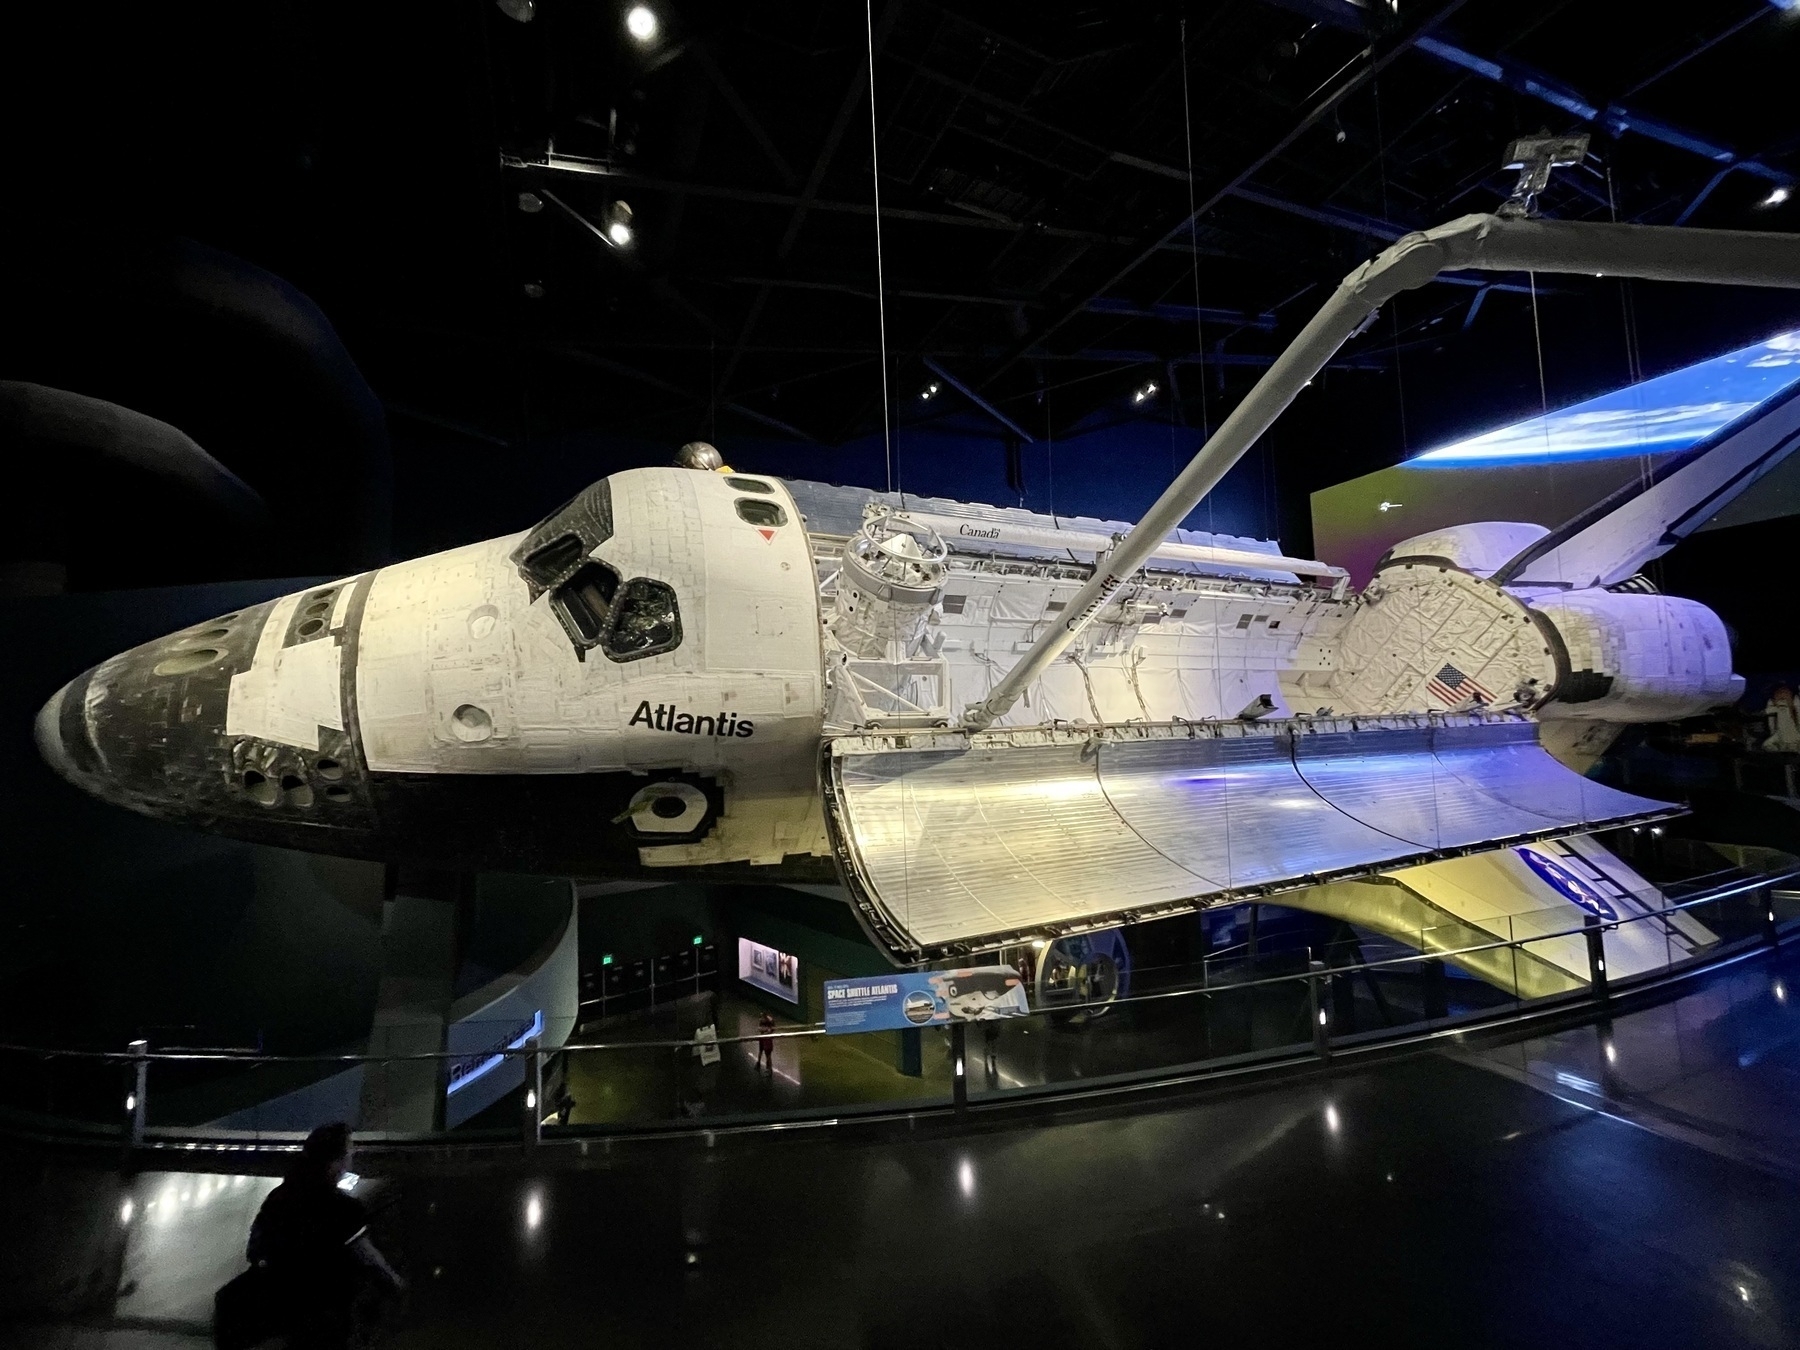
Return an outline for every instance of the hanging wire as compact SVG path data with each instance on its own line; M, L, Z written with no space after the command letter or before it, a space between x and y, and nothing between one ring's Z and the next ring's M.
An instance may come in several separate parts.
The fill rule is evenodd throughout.
M873 172L879 338L886 489L891 493L895 490L890 412L889 380L885 317L885 284L882 242L882 225L875 78L875 57L873 39L872 0L865 0L872 167Z
M1393 344L1393 352L1403 460L1410 455L1409 433L1406 411L1398 313L1400 297L1396 296L1389 304ZM1371 84L1377 128L1377 164L1381 195L1383 219L1390 219L1389 188L1386 170L1386 140L1380 93L1380 81L1376 80Z
M1540 422L1542 426L1546 459L1544 471L1548 489L1548 501L1560 524L1564 514L1558 489L1558 465L1553 454L1548 409L1547 385L1538 295L1535 284L1535 272L1528 272L1535 354L1540 387ZM1564 566L1563 556L1560 549L1556 551L1559 580L1567 580L1561 573Z
M1206 385L1205 342L1201 312L1198 270L1196 203L1194 184L1192 129L1187 50L1187 23L1184 17L1180 23L1180 58L1182 83L1187 190L1189 210L1188 227L1190 238L1190 258L1194 297L1196 330L1196 348L1199 359L1200 395L1203 443L1210 438L1210 432Z
M1621 277L1617 282L1624 336L1628 379L1633 386L1643 382L1641 352L1632 297L1631 280ZM1647 490L1652 484L1652 456L1645 450L1640 449L1638 460L1639 489ZM1604 167L1609 211L1612 222L1617 224L1619 219L1610 162ZM1647 411L1640 394L1638 404L1639 416L1647 418ZM1647 434L1647 419L1640 429ZM1650 438L1645 433L1644 444Z
M1201 314L1192 140L1192 122L1188 66L1187 25L1184 17L1180 25L1180 58L1182 82L1184 134L1189 212L1190 264L1194 297L1197 351L1199 357L1202 445L1210 438L1203 322ZM1221 645L1221 630L1224 616L1222 601L1215 596L1206 599L1206 611L1211 619L1214 714L1219 717L1227 717ZM1217 543L1214 492L1209 491L1204 499L1207 513L1208 543ZM1231 836L1228 828L1224 833L1225 863L1228 885L1235 884ZM1231 806L1231 785L1228 774L1220 787L1228 814ZM1200 605L1197 597L1189 613L1200 612Z

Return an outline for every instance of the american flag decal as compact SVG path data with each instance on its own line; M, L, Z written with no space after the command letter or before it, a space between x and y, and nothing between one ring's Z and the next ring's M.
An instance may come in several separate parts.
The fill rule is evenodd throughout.
M1485 705L1494 702L1493 695L1477 681L1450 664L1445 664L1439 672L1427 681L1427 690L1450 707L1454 707L1472 698Z

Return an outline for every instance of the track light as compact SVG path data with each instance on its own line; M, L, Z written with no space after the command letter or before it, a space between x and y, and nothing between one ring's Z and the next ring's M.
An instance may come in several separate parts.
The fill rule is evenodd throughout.
M1159 387L1155 381L1148 381L1133 394L1132 400L1134 404L1141 404L1152 398L1158 391Z
M922 401L928 401L937 395L940 391L940 385L936 382L929 382L921 391L919 396Z
M634 240L633 211L628 203L621 200L612 202L605 210L604 238L615 248L623 249L630 246Z
M632 37L642 43L647 43L655 37L658 29L658 21L655 13L646 6L640 4L631 8L626 17L626 27Z

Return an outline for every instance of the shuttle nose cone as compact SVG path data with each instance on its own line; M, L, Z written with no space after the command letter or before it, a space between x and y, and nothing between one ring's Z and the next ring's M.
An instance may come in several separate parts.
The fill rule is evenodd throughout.
M84 675L62 686L39 710L34 723L34 737L41 759L62 778L76 786L91 790L81 776L75 759L65 744L63 722L65 705L79 709L88 677ZM78 736L85 741L85 731L77 731Z
M325 624L336 588L321 588L218 617L125 652L87 671L57 692L36 715L35 737L42 759L65 780L97 797L143 814L261 842L356 853L369 825L366 777L339 715L339 654ZM313 702L271 696L263 673L278 651L312 677L301 689L315 695ZM297 646L316 642L318 650L293 654Z

